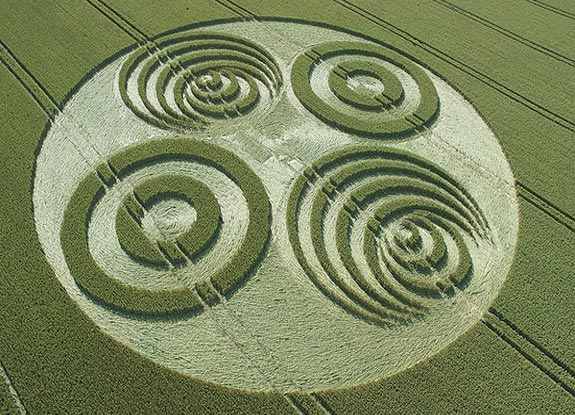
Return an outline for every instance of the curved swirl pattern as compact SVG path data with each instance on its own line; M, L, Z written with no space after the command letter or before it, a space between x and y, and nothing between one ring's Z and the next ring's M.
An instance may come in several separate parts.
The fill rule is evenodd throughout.
M419 66L395 51L373 44L340 41L321 44L313 47L299 56L294 63L291 74L292 87L299 101L313 114L325 122L347 132L382 139L402 138L411 135L432 123L439 111L439 98L432 80Z
M60 236L65 258L72 275L82 290L90 296L117 310L141 314L169 314L200 309L204 303L213 304L222 296L229 295L251 275L264 254L270 234L270 203L263 184L251 169L240 159L228 151L215 145L186 138L156 140L133 146L113 156L82 181L73 194L65 212ZM173 273L177 269L184 270L193 276L169 287L157 288L127 282L100 264L91 249L90 232L96 209L106 209L110 207L104 199L120 193L119 205L115 214L115 229L120 247L135 262L136 274L130 281L137 281L149 268ZM223 177L245 201L248 216L237 219L248 223L244 226L224 223L224 212L235 214L238 207L232 206L214 193L215 184L209 182L212 177ZM168 203L167 216L154 218L157 233L148 233L143 225L150 216L161 215L162 210L156 206ZM206 172L200 177L192 177L194 170L176 170L166 173L166 163L177 163ZM220 253L207 268L199 265L218 249ZM184 206L184 215L174 215L179 206ZM244 230L239 235L236 228Z
M287 222L290 241L300 264L319 289L336 303L355 315L371 322L388 325L401 323L422 315L436 302L456 294L456 289L464 289L473 272L473 262L468 243L489 240L489 228L485 218L475 201L463 187L439 167L417 156L392 148L363 146L336 151L322 158L305 170L292 187L288 204Z
M120 93L126 105L139 117L161 128L184 130L199 128L215 120L235 118L253 111L258 106L264 110L279 93L282 83L280 69L272 56L258 45L243 38L226 34L195 31L164 36L156 41L157 50L151 52L145 45L132 53L121 68L119 83Z

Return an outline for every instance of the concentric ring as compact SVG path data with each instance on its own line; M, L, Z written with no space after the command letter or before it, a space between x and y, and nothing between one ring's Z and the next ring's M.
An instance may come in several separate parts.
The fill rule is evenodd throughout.
M65 212L61 232L61 241L65 258L71 273L77 283L87 294L113 308L139 314L168 314L201 309L204 302L210 304L216 302L220 296L230 295L251 274L264 254L270 231L270 205L264 185L246 163L230 152L218 146L188 138L173 138L151 141L130 147L114 155L85 177L74 192ZM147 174L135 185L129 182L139 171L174 160L184 163L198 164L224 175L239 188L246 202L248 213L246 229L240 240L230 245L237 247L224 263L204 275L197 275L173 287L157 289L126 283L101 267L91 251L89 233L94 212L107 194L115 194L121 186L132 190L122 196L122 204L116 213L116 233L122 248L144 268L160 268L168 270L185 265L191 274L197 271L197 264L221 241L220 230L222 226L221 201L217 199L208 185L195 178L179 173L152 175ZM159 200L176 197L185 201L195 208L197 219L186 231L172 238L168 237L153 241L143 232L141 224L144 214Z
M133 193L125 196L122 207L118 211L116 218L116 229L119 242L127 253L135 258L149 262L153 264L161 263L165 264L164 256L171 264L179 264L185 262L187 257L193 262L204 249L208 249L218 236L221 219L220 207L215 196L207 186L201 182L190 177L184 176L161 175L148 180L133 189ZM175 197L186 202L195 209L197 218L186 231L174 238L162 234L156 241L161 252L156 249L152 249L151 243L145 235L140 234L143 230L141 226L144 218L144 212L149 211L157 201L164 200Z
M291 71L291 80L294 93L302 104L317 117L327 123L347 132L380 139L398 139L411 135L431 124L439 112L439 99L434 83L422 68L398 53L379 45L356 42L335 41L314 46L296 58ZM353 83L357 76L371 79L376 84L375 88L361 88L361 82Z

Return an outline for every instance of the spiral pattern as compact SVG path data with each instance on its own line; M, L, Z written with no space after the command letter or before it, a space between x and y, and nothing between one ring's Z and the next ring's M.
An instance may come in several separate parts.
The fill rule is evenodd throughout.
M228 34L194 31L164 36L156 41L157 48L152 51L144 45L132 53L122 66L119 81L119 89L124 102L138 117L161 128L184 130L199 128L216 120L233 119L251 112L258 108L265 110L279 93L282 83L281 73L275 60L267 51L251 41Z
M293 185L288 203L287 218L289 238L299 263L318 288L333 301L358 317L380 324L398 324L422 315L437 302L456 293L456 288L464 289L473 274L473 260L469 248L469 242L489 241L489 227L476 202L464 188L439 167L415 155L392 148L363 146L349 148L329 154L306 169Z
M171 138L151 141L130 147L111 157L83 180L73 194L64 215L61 233L61 243L69 269L76 282L85 293L110 307L120 311L141 314L169 314L198 310L206 304L215 304L222 296L229 295L250 276L265 253L270 231L270 204L264 185L247 164L230 152L215 145L186 138ZM127 259L111 255L111 265L104 263L105 255L115 236ZM152 281L152 286L143 282L147 273L153 278L167 278L168 283ZM98 233L105 234L103 241L97 241ZM111 228L105 224L116 221ZM111 229L113 235L106 234Z
M324 122L347 132L380 139L399 139L416 133L433 122L439 111L439 98L433 82L425 72L417 65L398 53L379 45L365 43L337 41L316 45L297 57L291 70L291 82L295 94L304 107Z

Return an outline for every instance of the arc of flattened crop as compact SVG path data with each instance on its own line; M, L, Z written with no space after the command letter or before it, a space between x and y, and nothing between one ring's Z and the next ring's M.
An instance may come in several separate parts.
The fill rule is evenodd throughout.
M486 219L474 198L441 168L422 158L397 149L371 146L353 147L333 152L319 159L296 180L291 190L287 211L289 238L298 261L316 286L333 301L356 316L377 324L399 324L421 316L433 303L455 294L455 287L463 289L467 279L472 277L473 262L467 243L482 239L489 240L489 229ZM351 239L352 231L361 235L361 257L352 249ZM330 214L337 219L331 230L326 219ZM335 248L330 248L325 238L335 236ZM312 247L304 247L303 232L308 235ZM301 208L305 205L312 208L308 211Z
M70 271L76 282L85 293L113 308L126 312L141 314L171 314L199 310L204 303L213 304L221 296L230 295L251 275L264 254L270 235L271 208L265 188L255 173L238 157L219 146L185 137L151 141L132 146L111 157L104 168L100 165L96 172L88 174L74 192L65 212L60 236L64 255ZM131 173L143 167L168 160L198 162L216 169L227 176L239 187L245 198L248 208L247 228L237 249L226 263L207 277L202 277L193 287L179 286L168 289L149 289L125 284L102 270L93 258L88 246L88 229L93 210L106 192L106 187L122 181ZM118 213L116 225L121 245L129 254L150 266L159 266L167 258L173 265L201 255L215 242L221 224L219 202L206 185L191 177L174 174L149 178L136 186L132 195L126 196ZM194 229L178 236L176 240L160 241L157 248L149 242L138 225L144 210L154 199L165 194L184 198L196 206L198 222Z

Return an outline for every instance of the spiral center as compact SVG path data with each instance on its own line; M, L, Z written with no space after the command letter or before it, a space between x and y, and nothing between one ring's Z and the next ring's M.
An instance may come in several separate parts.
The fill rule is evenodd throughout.
M207 74L202 76L201 75L200 80L203 82L207 84L211 82L213 79L212 75L211 74Z
M151 205L142 218L142 228L145 234L152 240L174 240L179 236L188 231L197 218L196 210L185 200L176 198L167 198L158 201Z
M413 235L412 231L404 227L399 227L395 234L398 241L405 243L406 242L410 239Z

